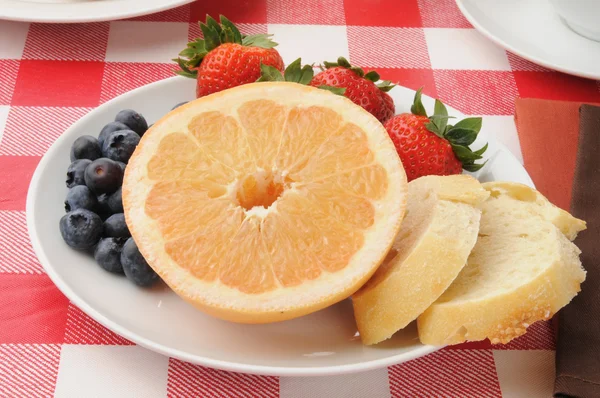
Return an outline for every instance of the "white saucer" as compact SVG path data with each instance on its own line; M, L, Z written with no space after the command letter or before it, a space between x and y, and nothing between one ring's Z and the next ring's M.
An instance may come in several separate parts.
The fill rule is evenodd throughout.
M474 27L488 38L507 50L537 64L559 71L578 76L595 79L600 79L600 43L580 36L565 25L554 9L549 0L456 0L459 9Z
M128 18L149 14L173 8L188 3L194 0L0 0L0 19L29 22L70 23L94 22Z
M64 213L65 183L71 145L76 138L85 134L95 134L122 109L132 108L145 115L149 123L155 122L177 103L195 98L195 80L174 77L130 91L94 109L61 135L42 158L31 181L27 199L27 225L34 249L48 276L69 299L91 317L113 331L140 345L166 355L210 367L239 372L289 376L327 375L362 371L397 364L431 353L439 348L420 344L414 323L384 343L368 347L362 345L355 324L351 303L347 300L319 312L293 320L273 324L259 325L235 324L210 317L185 302L163 284L148 290L138 288L124 278L104 271L96 264L91 256L74 251L64 243L59 232L59 220ZM487 141L490 145L483 158L490 161L475 175L482 181L505 180L534 185L518 160L486 131L485 123L473 147L478 149ZM407 88L397 86L389 92L395 101L397 113L409 111L415 92ZM429 111L433 109L434 99L423 95L423 103ZM460 112L448 107L450 114L461 118Z

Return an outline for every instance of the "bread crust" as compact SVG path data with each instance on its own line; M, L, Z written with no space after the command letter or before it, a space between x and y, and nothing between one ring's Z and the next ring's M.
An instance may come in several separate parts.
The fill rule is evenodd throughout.
M585 276L579 257L580 251L568 238L574 238L578 232L585 228L585 223L552 205L538 192L521 184L507 183L484 183L484 187L494 195L509 195L539 204L540 215L550 224L554 235L553 242L557 254L551 264L546 264L544 270L526 283L514 286L514 288L485 298L464 300L459 299L447 301L443 296L418 317L417 321L420 341L425 344L438 345L458 344L467 341L478 341L488 338L493 344L507 343L513 339L524 334L529 326L537 321L550 319L558 310L568 304L579 291ZM477 244L474 251L479 249Z

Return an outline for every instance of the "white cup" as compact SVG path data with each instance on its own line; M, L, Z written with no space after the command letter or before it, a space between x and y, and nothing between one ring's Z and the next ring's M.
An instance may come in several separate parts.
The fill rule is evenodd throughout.
M575 32L585 37L596 41L600 41L600 0L551 0L554 6L556 11L566 24Z

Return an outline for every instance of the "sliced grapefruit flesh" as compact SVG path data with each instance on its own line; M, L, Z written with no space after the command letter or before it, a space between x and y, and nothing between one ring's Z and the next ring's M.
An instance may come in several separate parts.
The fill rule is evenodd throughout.
M227 320L249 323L263 323L289 319L316 311L348 297L370 278L387 254L403 218L407 188L406 177L397 153L383 126L371 115L345 98L325 91L292 83L257 83L238 87L198 99L176 109L161 119L145 134L128 165L123 186L123 199L127 223L140 250L150 265L176 293L205 312Z

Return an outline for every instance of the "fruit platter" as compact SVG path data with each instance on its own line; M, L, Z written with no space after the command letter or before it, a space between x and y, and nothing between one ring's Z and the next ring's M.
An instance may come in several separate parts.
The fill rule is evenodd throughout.
M538 193L523 166L504 146L487 133L481 118L466 116L435 99L385 80L375 72L364 71L341 57L316 69L297 60L285 67L268 35L243 36L226 18L208 19L201 27L205 38L191 42L176 60L182 75L141 87L99 106L70 127L45 154L32 178L27 200L27 222L34 249L50 278L69 299L99 323L139 345L173 357L211 367L240 372L276 375L324 375L362 371L396 364L428 354L446 345L486 339L503 344L524 333L532 322L548 318L573 298L585 276L572 240L586 224L554 206ZM527 296L534 289L544 299L529 303Z

